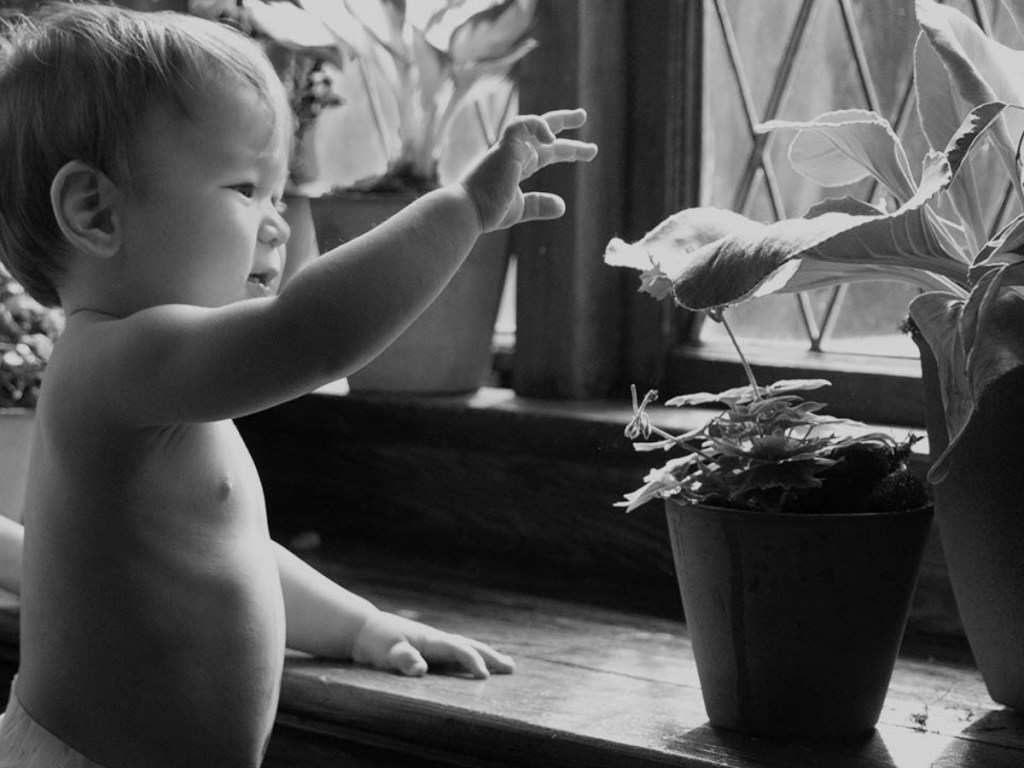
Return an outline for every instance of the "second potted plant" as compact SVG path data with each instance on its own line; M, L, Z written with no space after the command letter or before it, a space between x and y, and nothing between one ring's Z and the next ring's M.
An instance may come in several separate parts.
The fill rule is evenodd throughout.
M759 387L745 361L749 384L718 394L703 393L670 399L668 405L688 406L724 403L725 409L700 428L678 436L655 427L646 409L656 396L651 392L637 405L627 432L640 451L682 449L686 453L653 470L623 504L629 511L654 499L664 499L682 602L710 725L766 737L839 738L871 731L879 718L904 630L932 514L923 483L906 468L912 441L900 443L887 434L855 430L859 425L819 414L822 406L796 394L828 385L825 380L792 380Z

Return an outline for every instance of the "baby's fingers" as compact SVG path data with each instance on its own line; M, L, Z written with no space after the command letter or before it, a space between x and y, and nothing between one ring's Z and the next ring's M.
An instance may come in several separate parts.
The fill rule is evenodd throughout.
M560 218L565 213L566 207L564 200L556 194L536 192L524 193L522 214L519 221L548 220Z
M485 679L493 672L505 674L513 672L515 665L511 658L496 651L486 644L458 635L445 635L433 641L425 651L425 655L433 661L440 662L454 663L468 671L474 678Z
M566 139L558 139L551 143L540 145L537 151L537 169L541 168L554 163L575 162L589 162L597 155L598 147L592 143Z
M429 666L417 649L408 642L402 641L397 643L388 650L384 662L385 667L399 672L404 675L417 677L425 675Z
M548 125L552 132L556 134L564 130L578 128L584 125L587 119L587 113L583 108L572 109L554 110L543 114L541 117Z
M470 641L474 648L481 656L485 664L487 669L494 673L501 674L511 674L515 669L515 661L509 656L497 651L488 645L477 641Z
M552 163L590 161L598 154L597 144L575 140L553 137L561 132L582 127L587 121L586 111L580 108L570 110L556 110L545 113L540 117L550 130L553 140L542 141L538 150L540 156L538 168Z

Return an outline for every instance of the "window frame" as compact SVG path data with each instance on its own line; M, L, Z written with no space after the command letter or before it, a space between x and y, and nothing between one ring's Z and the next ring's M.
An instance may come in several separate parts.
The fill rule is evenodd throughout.
M537 34L541 43L522 72L521 102L524 113L578 104L588 109L590 121L579 137L599 143L599 158L591 165L545 169L542 186L567 198L568 214L560 221L522 225L513 232L513 248L518 260L516 344L511 376L514 391L523 396L567 399L628 397L630 384L675 393L734 387L743 375L732 351L692 342L696 315L638 294L635 272L607 268L601 257L610 238L638 239L673 211L701 204L702 172L704 23L707 3L688 0L645 0L643 4L604 0L600 4L577 0L540 0ZM878 423L923 426L918 363L915 359L821 353L767 346L750 349L756 371L766 380L792 376L829 378L834 384L822 397L836 414Z

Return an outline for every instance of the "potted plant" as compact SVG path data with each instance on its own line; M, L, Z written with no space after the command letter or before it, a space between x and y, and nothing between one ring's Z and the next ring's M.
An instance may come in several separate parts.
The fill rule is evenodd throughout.
M677 436L654 426L647 408L657 397L651 392L637 405L626 433L641 451L683 449L686 453L652 470L641 487L620 503L630 511L654 499L664 499L682 603L710 725L760 736L820 738L847 737L872 730L878 720L904 630L931 517L924 481L910 473L906 462L913 440L898 442L886 433L870 432L862 425L819 414L823 406L796 394L829 385L826 380L789 380L759 387L744 359L749 384L717 394L702 393L669 399L669 406L696 406L722 402L726 408L699 428Z
M231 16L236 23L279 50L298 54L305 63L296 92L310 94L305 73L313 60L318 81L335 100L327 103L322 89L316 91L317 114L301 137L296 165L306 171L296 188L309 198L321 252L357 236L404 207L418 195L461 173L497 139L506 121L517 113L517 92L512 76L513 67L538 45L530 35L537 0L433 0L411 3L394 0L299 0L288 2L268 0L236 6L232 0L192 0L193 11L209 16ZM348 380L353 391L440 393L473 391L482 384L490 366L493 330L508 266L508 235L499 231L485 235L443 293L391 347Z
M0 514L20 522L24 496L34 419L34 410L44 370L56 339L63 327L63 314L60 310L44 307L28 295L0 264Z
M1024 453L1016 434L1018 416L1024 418L1019 386L1024 372L1024 269L1020 253L1024 244L1019 142L1024 132L1024 53L996 43L957 9L928 0L916 0L916 12L921 31L915 49L915 83L920 127L931 148L917 177L898 138L884 117L864 110L841 110L803 122L772 122L761 130L796 130L789 156L796 169L828 187L846 184L868 175L878 181L893 201L888 208L847 197L822 201L801 218L762 225L734 212L696 207L676 213L632 246L614 239L605 254L606 262L643 271L642 289L696 311L726 306L775 292L796 291L860 280L894 279L911 282L925 291L910 303L910 320L921 349L927 402L931 401L929 428L936 515L955 593L970 645L993 698L1004 704L1024 708L1024 574L1024 517L1018 512L1024 484L1017 469ZM991 237L985 222L985 194L996 179L1011 180L1017 214Z

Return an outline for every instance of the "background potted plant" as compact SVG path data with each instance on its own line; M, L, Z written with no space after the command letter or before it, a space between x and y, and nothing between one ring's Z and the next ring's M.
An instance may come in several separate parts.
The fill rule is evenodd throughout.
M651 392L638 404L626 434L643 451L683 449L686 454L650 471L644 485L620 503L630 511L654 499L664 499L683 606L710 724L759 736L828 738L849 736L874 729L882 707L905 626L931 517L924 482L910 473L906 463L912 441L899 443L886 433L869 432L861 425L819 414L823 406L795 394L829 385L825 380L788 380L761 387L744 359L749 384L717 394L702 393L669 399L671 407L724 403L725 409L699 428L677 436L655 427L646 409L657 395Z
M21 518L34 418L34 410L44 370L53 348L53 344L63 327L63 314L60 310L44 307L29 296L0 264L0 514L20 522Z
M1024 557L1024 515L1019 514L1024 483L1018 470L1024 454L1016 429L1024 415L1024 264L1024 216L1021 211L1020 141L1024 128L1024 54L995 42L958 10L929 0L917 0L916 11L921 30L915 50L915 85L920 127L931 148L916 177L900 141L884 117L864 110L833 111L806 122L771 122L761 130L796 130L789 156L796 169L826 186L840 186L869 174L884 187L894 204L889 208L846 197L819 202L803 217L764 225L732 212L699 207L676 213L633 246L614 239L605 254L606 262L643 271L642 289L695 310L727 306L774 292L795 291L860 280L894 279L911 282L925 291L910 304L910 319L921 350L928 412L936 515L954 590L972 650L993 697L1001 703L1024 708ZM995 180L1008 177L1016 196L1008 223L991 236L986 226L985 202Z
M231 0L191 0L191 11L210 17L228 18L271 46L295 92L317 107L298 141L296 190L309 197L321 252L368 230L429 189L457 176L497 139L506 121L518 112L518 97L512 70L538 43L530 36L537 0L417 0L416 4L390 0L267 0L238 6ZM486 234L446 289L417 322L385 352L348 380L353 391L441 393L472 391L482 385L490 365L493 330L508 266L508 235L502 232ZM298 55L297 62L280 54Z

